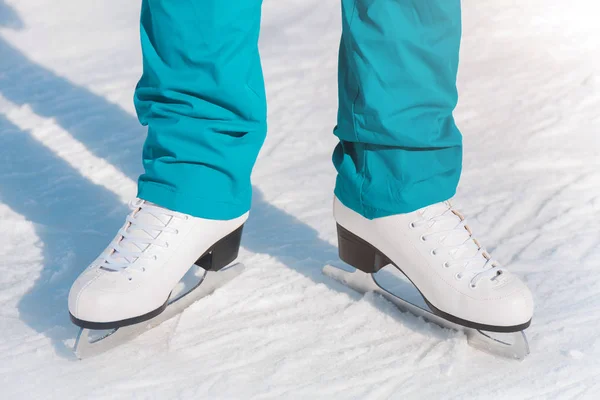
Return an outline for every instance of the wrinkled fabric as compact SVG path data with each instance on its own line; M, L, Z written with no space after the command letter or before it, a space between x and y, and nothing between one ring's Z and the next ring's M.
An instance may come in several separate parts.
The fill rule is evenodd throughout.
M334 151L333 160L338 172L335 193L346 206L368 218L373 218L409 212L451 198L455 193L462 167L462 137L454 122L452 114L457 102L456 82L461 31L460 0L343 0L343 29L339 60L339 105L338 122L335 133L341 141Z
M230 219L238 217L249 210L252 192L250 175L266 133L266 99L258 48L258 40L261 11L261 0L143 0L141 19L141 37L143 56L143 73L135 92L135 106L141 123L148 126L148 134L143 151L144 174L138 180L138 197L178 212L211 219Z
M460 0L341 0L343 28L339 57L339 104L338 121L334 133L341 141L334 151L333 162L338 172L335 193L346 206L368 218L374 218L412 211L454 196L460 175L462 162L462 139L452 115L457 102L456 80L461 30ZM220 219L235 218L249 210L251 201L250 175L266 133L266 99L257 43L259 31L261 0L180 0L144 0L141 19L144 72L136 89L135 102L140 121L149 127L143 155L145 172L139 179L139 197L173 210L203 218Z

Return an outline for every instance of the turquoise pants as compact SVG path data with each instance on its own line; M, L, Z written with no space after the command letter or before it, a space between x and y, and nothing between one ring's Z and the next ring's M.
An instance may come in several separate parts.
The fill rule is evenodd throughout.
M338 172L335 193L344 204L368 218L374 218L408 212L452 197L456 190L462 166L462 138L452 114L457 102L456 80L461 30L460 0L341 0L343 28L339 57L339 102L338 121L334 132L340 141L333 154L333 161ZM252 189L250 175L266 133L266 99L258 46L262 0L144 0L142 5L141 32L144 72L136 88L135 103L140 122L149 127L143 153L144 173L139 179L139 197L167 208L203 218L226 219L237 217L250 209Z

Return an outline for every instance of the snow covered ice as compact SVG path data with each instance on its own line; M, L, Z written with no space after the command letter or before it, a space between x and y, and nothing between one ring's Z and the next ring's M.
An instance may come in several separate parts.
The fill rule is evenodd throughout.
M524 278L536 298L536 314L528 333L532 354L521 363L491 357L469 347L461 334L441 329L401 312L377 295L362 296L320 273L324 265L338 263L331 203L335 173L329 158L336 139L330 132L335 122L339 2L311 0L265 0L261 46L269 100L269 135L254 174L254 207L245 231L241 257L248 269L235 280L166 323L108 354L78 362L69 349L77 333L66 312L66 295L77 274L106 246L127 212L126 201L134 196L144 132L133 112L132 91L141 70L138 37L139 2L55 0L0 0L0 313L0 399L184 398L189 399L596 399L600 397L600 31L598 2L590 0L550 1L463 0L464 28L459 85L461 100L456 116L466 141L464 171L457 201L467 212L476 233L499 260Z

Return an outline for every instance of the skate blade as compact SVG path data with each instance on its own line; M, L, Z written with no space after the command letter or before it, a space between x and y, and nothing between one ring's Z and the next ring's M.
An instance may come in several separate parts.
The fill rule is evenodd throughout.
M407 301L393 294L378 284L372 274L368 274L360 270L349 272L327 264L323 270L324 274L344 284L360 293L376 292L395 305L403 312L408 312L429 322L445 328L465 333L469 345L477 349L492 355L519 360L523 360L530 352L526 336L523 331L510 333L501 333L482 331L457 324L447 320L431 312L430 310Z
M181 313L188 307L198 300L209 295L242 273L246 267L242 264L237 263L216 272L208 271L194 265L174 289L169 300L167 307L162 313L151 319L138 324L132 325L110 330L92 330L84 328L80 329L73 350L78 359L86 359L104 353L129 341Z

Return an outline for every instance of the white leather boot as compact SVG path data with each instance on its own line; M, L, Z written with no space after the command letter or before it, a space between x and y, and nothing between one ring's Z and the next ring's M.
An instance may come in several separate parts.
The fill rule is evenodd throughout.
M464 218L448 201L435 204L413 212L369 220L345 206L335 197L334 204L334 216L338 224L339 253L343 261L367 273L374 273L388 264L392 264L402 271L420 292L434 313L455 323L472 328L498 332L513 332L523 330L530 325L533 312L533 299L529 290L521 280L495 262L474 237Z
M195 264L209 271L216 271L228 265L237 258L244 223L248 217L248 213L231 220L213 220L198 218L172 211L138 199L129 204L133 211L108 247L76 280L70 291L68 305L72 321L81 328L98 329L110 329L130 325L150 319L159 314L165 309L171 291L191 267Z

